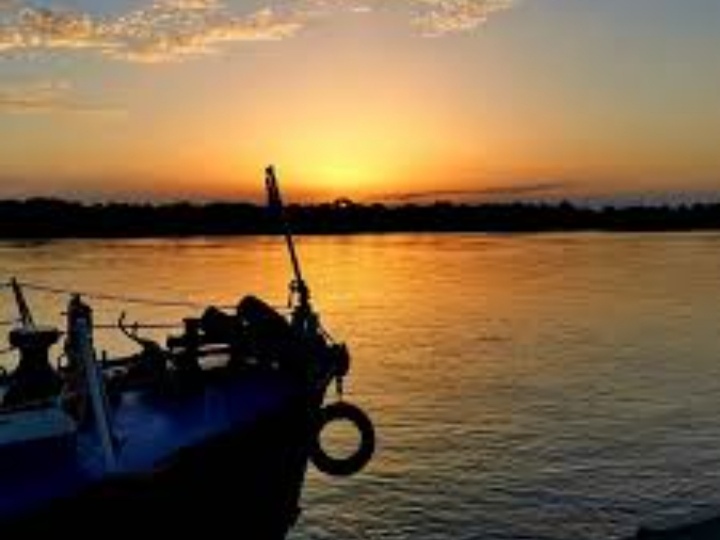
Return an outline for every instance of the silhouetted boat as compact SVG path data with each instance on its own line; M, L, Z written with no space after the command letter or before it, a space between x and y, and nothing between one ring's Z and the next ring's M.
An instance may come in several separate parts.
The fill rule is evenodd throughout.
M681 518L661 519L644 525L639 528L635 536L627 540L717 540L720 536L720 513L717 509L710 513L706 510L700 513L693 512Z
M328 386L336 380L339 397L350 363L347 348L324 332L311 305L290 232L284 221L280 196L272 167L266 177L271 204L282 222L294 271L292 310L287 318L257 297L245 295L231 311L209 306L195 318L184 319L182 332L161 344L138 335L138 329L120 319L118 327L141 347L138 353L128 357L95 359L92 309L79 294L69 298L66 331L36 325L25 297L23 283L14 280L8 285L14 294L20 317L9 333L9 344L19 352L17 367L2 376L0 391L0 531L4 538L40 532L98 538L106 534L144 534L149 531L220 533L236 538L283 539L296 520L308 459L328 474L349 475L361 470L374 453L374 434L371 422L360 409L342 400L323 406ZM362 436L357 452L343 460L329 456L320 445L320 432L327 423L337 419L353 421ZM63 361L55 367L50 359L51 347L63 340Z

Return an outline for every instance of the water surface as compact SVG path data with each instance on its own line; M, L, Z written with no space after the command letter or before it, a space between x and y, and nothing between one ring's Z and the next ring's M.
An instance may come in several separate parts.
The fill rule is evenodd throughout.
M641 520L720 507L720 326L715 317L720 308L720 234L456 235L321 236L301 239L299 248L314 300L329 331L349 344L355 358L347 396L371 413L379 433L378 453L369 468L352 479L327 478L311 469L304 495L304 512L291 540L512 539L608 539L630 534ZM232 305L249 291L280 305L286 304L289 266L279 238L245 237L222 239L0 243L0 278L15 275L28 281L103 293ZM189 308L125 305L129 319L162 322L198 314ZM61 322L62 303L53 296L29 291L29 298L41 322ZM111 301L93 301L98 321L113 324L123 308ZM99 346L115 352L133 349L117 332L98 335ZM1 319L12 317L8 295L3 295Z

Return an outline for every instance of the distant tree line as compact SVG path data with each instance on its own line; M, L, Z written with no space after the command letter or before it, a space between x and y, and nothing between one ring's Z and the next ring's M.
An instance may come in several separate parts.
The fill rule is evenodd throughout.
M575 231L675 231L720 229L720 204L694 204L671 206L593 207L573 205L567 202L556 203L462 204L443 202L424 205L408 204L399 205L359 204L344 200L333 203L288 206L287 213L294 231L303 234L334 234L412 232L529 232ZM80 203L53 199L32 199L23 201L0 201L0 238L56 238L159 237L208 235L274 234L280 231L277 219L266 207L249 203L169 204Z

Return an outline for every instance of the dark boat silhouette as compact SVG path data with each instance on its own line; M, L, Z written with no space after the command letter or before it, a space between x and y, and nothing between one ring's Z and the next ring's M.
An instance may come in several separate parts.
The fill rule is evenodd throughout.
M14 280L8 284L15 296L20 320L9 332L9 343L18 353L17 367L0 378L0 534L8 538L47 533L97 538L107 534L183 533L227 534L234 538L283 539L296 521L308 461L330 475L352 475L364 467L374 452L373 424L360 409L342 400L324 406L327 390L335 380L339 397L350 365L348 349L325 333L313 309L283 209L272 166L265 173L271 206L283 226L293 268L291 313L285 316L254 295L243 296L232 311L209 306L195 317L184 320L182 333L168 336L164 345L140 336L137 326L128 326L121 316L118 327L141 348L132 356L97 359L93 343L93 313L84 296L73 295L67 304L65 331L37 325L23 292L27 284ZM324 425L338 419L355 423L362 441L354 455L340 459L326 454L319 440ZM63 342L62 362L55 366L49 357L52 345Z

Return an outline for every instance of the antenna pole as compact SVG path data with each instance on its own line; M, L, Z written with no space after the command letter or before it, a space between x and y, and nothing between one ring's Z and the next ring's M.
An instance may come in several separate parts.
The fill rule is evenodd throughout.
M309 313L309 303L310 295L309 290L303 278L299 260L292 235L286 215L273 165L266 168L266 184L268 195L269 205L277 214L283 228L283 232L290 256L295 279L292 285L292 290L298 294L299 302L299 306L302 311Z

